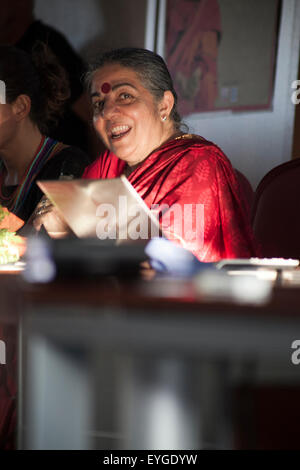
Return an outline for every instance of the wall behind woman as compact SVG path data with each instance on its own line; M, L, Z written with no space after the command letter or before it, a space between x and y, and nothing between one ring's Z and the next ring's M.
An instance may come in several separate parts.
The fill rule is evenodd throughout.
M300 0L283 0L279 36L273 107L270 111L234 113L223 112L192 115L184 118L191 130L217 143L229 157L233 165L244 173L255 187L266 172L275 166L291 158L293 127L295 108L291 100L292 91L291 86L293 80L297 79L297 70L299 54L300 19ZM36 16L64 32L72 44L86 58L91 58L98 51L114 47L127 46L145 46L147 0L50 0L36 0ZM153 26L153 18L148 24L148 34ZM156 0L149 0L150 10Z
M125 46L144 46L145 22L147 0L51 0L50 2L45 0L35 0L35 13L36 17L51 25L64 33L76 50L80 52L84 58L89 59L97 52L116 47Z

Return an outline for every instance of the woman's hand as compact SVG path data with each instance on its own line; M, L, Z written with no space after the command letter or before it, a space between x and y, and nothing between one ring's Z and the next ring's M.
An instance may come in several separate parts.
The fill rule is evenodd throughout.
M65 222L61 218L53 204L49 200L45 195L38 204L30 220L31 224L38 233L43 226L51 238L62 238L66 236L70 233L70 230Z

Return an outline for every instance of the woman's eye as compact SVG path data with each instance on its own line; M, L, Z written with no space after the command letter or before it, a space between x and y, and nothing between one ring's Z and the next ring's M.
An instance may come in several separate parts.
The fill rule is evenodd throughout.
M98 101L93 103L93 110L95 114L98 113L100 113L103 109L104 105L104 101Z
M124 93L126 92L122 93L121 92L120 97L122 100L126 100L132 98L132 97L133 96L128 93Z

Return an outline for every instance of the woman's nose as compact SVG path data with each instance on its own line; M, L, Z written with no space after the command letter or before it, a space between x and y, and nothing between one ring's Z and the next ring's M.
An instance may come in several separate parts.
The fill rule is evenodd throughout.
M107 100L104 104L102 109L101 114L103 118L108 119L115 114L118 113L118 108L115 102L113 101Z

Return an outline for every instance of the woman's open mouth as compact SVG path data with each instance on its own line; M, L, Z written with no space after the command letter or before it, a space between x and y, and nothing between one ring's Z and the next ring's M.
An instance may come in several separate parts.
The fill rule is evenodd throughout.
M131 129L130 127L126 125L121 125L123 126L117 126L113 127L110 131L110 138L115 141L120 139L129 133Z

